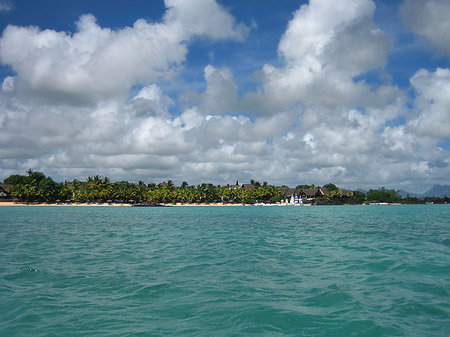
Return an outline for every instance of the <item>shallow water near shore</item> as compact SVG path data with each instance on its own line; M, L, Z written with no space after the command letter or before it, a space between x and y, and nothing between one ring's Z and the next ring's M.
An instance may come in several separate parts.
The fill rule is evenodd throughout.
M450 336L450 205L402 205L395 206L253 207L183 207L177 208L85 207L0 207L0 336L170 336L290 335L295 336Z

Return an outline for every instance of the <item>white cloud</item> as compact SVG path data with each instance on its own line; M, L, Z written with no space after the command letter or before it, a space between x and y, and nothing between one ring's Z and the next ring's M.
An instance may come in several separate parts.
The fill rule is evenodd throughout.
M45 97L48 101L67 102L74 104L92 103L119 96L125 99L131 87L135 85L146 85L166 76L184 61L187 51L186 42L194 36L204 36L214 39L244 39L246 27L235 23L233 17L212 0L181 1L167 0L168 9L163 23L149 23L142 19L136 21L132 27L126 27L116 31L98 26L93 15L83 15L77 23L78 32L72 34L50 30L41 31L38 27L26 27L8 26L3 33L0 45L0 58L3 64L11 65L17 75L17 85L29 93Z
M429 0L425 1L421 0L405 0L400 9L404 23L412 32L429 40L439 53L450 55L450 40L449 36L450 26L450 2L447 0Z
M370 0L347 0L338 2L327 0L314 0L308 5L303 5L294 15L279 45L279 52L290 66L300 65L314 74L328 67L337 69L354 76L378 66L383 65L386 48L386 41L383 33L372 27L372 16L375 9L374 3Z
M289 106L300 102L304 105L313 105L322 104L332 106L340 105L345 106L380 104L379 97L363 81L355 82L353 78L370 70L383 67L385 63L389 44L387 36L373 25L372 18L376 5L370 0L347 0L338 2L329 0L313 0L307 5L303 5L294 15L281 39L278 49L280 55L284 61L284 68L277 68L267 63L262 70L264 85L263 92L259 93L248 94L244 100L253 103L261 101L261 110L267 113L275 113ZM266 100L261 97L265 96Z
M206 91L201 96L201 104L202 110L206 113L224 113L232 111L236 108L237 100L238 102L237 85L233 82L231 71L228 69L217 69L210 65L208 65L204 70L207 87Z
M417 95L409 109L407 92L388 84L370 86L363 81L355 81L355 77L385 65L390 39L373 25L374 4L371 0L339 1L313 0L296 11L277 47L282 65L267 64L260 70L261 88L241 96L233 77L233 67L206 65L203 69L204 91L185 94L185 107L174 113L179 87L165 80L183 66L191 39L198 36L242 40L249 30L236 23L233 17L212 0L194 1L166 0L167 11L161 23L149 23L140 19L131 27L115 30L100 27L91 14L80 18L77 32L72 34L30 27L8 26L0 42L1 62L11 65L17 75L4 78L0 92L0 171L2 178L27 168L39 169L55 178L80 178L94 174L108 175L115 179L158 181L169 179L176 181L226 183L243 182L252 178L276 184L325 183L332 181L343 187L412 186L418 182L448 181L449 154L436 144L449 136L450 86L450 69L419 70L411 79L411 86Z
M185 37L188 38L193 35L205 35L214 39L222 39L229 38L242 41L248 36L249 28L242 24L237 24L232 16L227 12L214 0L192 0L188 1L180 0L165 0L165 4L169 9L165 15L165 19L168 25L175 27L178 34L185 34Z
M168 107L173 104L173 100L163 94L161 89L155 84L153 84L142 88L134 98L130 100L128 108L131 114L137 116L137 117L144 116L161 115L159 116L168 115Z
M14 86L14 78L11 76L7 76L3 81L2 86L2 90L6 92L9 92L13 90Z
M174 64L180 63L185 57L186 49L177 36L172 35L167 26L149 24L142 20L137 21L133 27L117 31L99 27L92 15L83 15L77 25L79 31L73 35L50 30L42 31L35 27L24 27L8 26L3 33L0 46L0 56L3 63L11 65L17 74L17 81L22 90L47 98L49 102L54 100L81 104L92 103L118 96L125 97L132 85L155 81Z
M408 124L419 137L427 137L441 139L450 138L450 69L444 69L438 68L433 74L424 69L419 70L411 79L411 84L417 94L414 105L415 109L415 117Z

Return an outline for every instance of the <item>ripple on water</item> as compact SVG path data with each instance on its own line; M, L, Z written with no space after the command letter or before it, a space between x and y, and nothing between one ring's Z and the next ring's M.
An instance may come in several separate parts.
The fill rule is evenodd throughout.
M152 335L156 336L179 335L227 335L356 336L419 336L450 335L450 289L449 208L418 206L378 207L240 208L22 208L2 209L0 284L0 336L26 335L35 336L60 335Z

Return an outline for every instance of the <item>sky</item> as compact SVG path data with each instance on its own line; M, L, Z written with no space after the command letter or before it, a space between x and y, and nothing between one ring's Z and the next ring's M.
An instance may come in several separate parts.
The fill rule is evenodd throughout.
M76 0L0 0L0 181L12 174L24 174L29 169L43 172L57 181L84 179L92 175L108 176L113 181L175 182L227 184L246 183L253 179L276 185L323 184L331 182L343 188L362 189L385 187L421 193L435 184L450 184L450 0L339 0L245 0Z

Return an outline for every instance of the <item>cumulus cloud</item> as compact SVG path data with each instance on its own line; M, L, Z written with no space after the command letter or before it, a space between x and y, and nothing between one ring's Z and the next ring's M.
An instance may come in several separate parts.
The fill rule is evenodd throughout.
M42 31L37 27L26 27L8 26L3 33L0 45L0 59L3 64L11 65L16 73L17 85L22 91L45 98L49 101L66 102L73 104L89 104L119 96L125 98L133 85L145 85L166 77L184 61L187 52L186 41L195 36L204 36L214 39L243 39L246 35L246 27L235 23L233 17L212 0L198 0L189 2L172 0L166 0L168 8L163 23L150 23L142 19L136 21L132 27L127 27L115 31L98 25L94 16L89 14L81 16L77 24L78 31L73 34L51 30Z
M232 67L205 64L203 70L205 88L198 92L183 93L184 106L180 107L177 89L166 80L179 73L188 52L190 39L199 38L243 40L249 29L240 24L223 8L213 0L166 0L167 10L160 24L139 20L131 27L115 30L99 26L92 15L82 15L77 24L78 29L74 34L30 27L7 26L0 41L0 56L2 63L11 65L16 74L3 79L0 94L0 165L2 177L29 168L42 170L53 177L72 178L95 174L107 175L115 179L158 181L169 179L193 183L210 182L221 184L252 179L265 180L273 184L324 183L332 181L343 187L412 186L418 181L448 181L449 153L436 145L449 137L450 85L450 69L420 70L411 78L411 87L417 95L411 102L406 91L389 84L370 85L354 78L385 65L389 48L389 38L372 23L376 4L369 0L312 0L295 12L278 46L280 65L266 64L256 75L261 80L259 89L242 94L234 80Z
M202 111L209 114L226 113L235 110L238 99L238 89L232 78L231 70L227 69L218 69L210 65L208 65L204 70L204 76L207 86L206 91L201 96L201 105Z
M163 94L162 90L156 84L152 84L141 89L136 96L132 98L129 102L128 109L129 113L137 117L146 116L168 116L168 109L171 104L173 104L173 100L167 96Z
M411 30L414 33L429 40L439 53L450 55L450 40L448 34L450 30L450 22L448 19L450 16L450 2L446 0L429 0L425 1L421 0L405 0L400 9L403 20L407 28Z
M17 84L23 90L52 100L83 104L119 96L124 97L133 84L148 81L154 81L173 63L182 61L187 50L178 39L174 41L164 37L164 26L153 25L138 20L133 27L114 32L109 29L99 27L93 15L83 15L77 23L78 32L72 35L66 33L49 30L41 31L36 27L24 27L8 26L4 31L0 46L0 56L3 63L11 65L17 74Z
M327 0L315 0L297 10L279 44L278 51L285 64L283 68L277 68L267 63L262 70L264 95L269 100L260 108L268 110L268 113L276 113L279 109L299 102L305 105L323 104L328 105L358 105L375 104L377 99L363 81L355 82L353 78L370 70L381 67L385 64L389 41L385 34L373 25L372 17L375 9L375 4L370 0L347 0L338 2ZM245 99L255 101L261 100L261 94L249 94Z
M434 72L430 72L424 69L419 70L411 79L411 84L417 94L414 105L415 109L415 117L408 124L419 137L430 137L440 139L450 138L450 69L443 69L439 68Z
M205 35L214 39L222 39L229 38L242 41L249 35L249 28L242 23L237 24L232 16L227 12L214 0L192 0L188 1L178 0L165 0L166 7L170 8L165 15L165 20L167 24L174 27L180 35L184 35L188 38L193 35Z
M294 17L289 23L288 28L281 40L278 51L290 66L299 65L308 68L313 74L325 68L331 68L335 71L339 70L350 76L354 76L384 64L386 49L385 35L379 30L373 27L372 18L376 5L370 0L345 0L338 3L327 0L316 0L307 5L303 5L299 10L295 12Z

